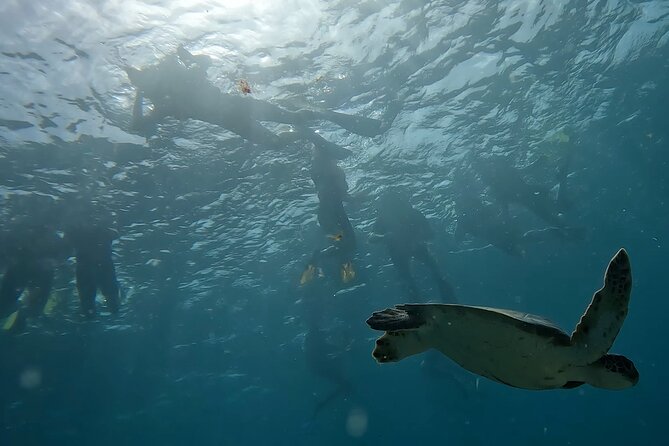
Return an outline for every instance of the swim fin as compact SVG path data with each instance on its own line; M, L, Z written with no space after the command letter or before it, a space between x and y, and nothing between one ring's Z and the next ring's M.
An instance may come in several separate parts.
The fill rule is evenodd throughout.
M46 303L43 308L43 314L47 316L51 316L53 314L55 309L59 303L60 300L56 293L51 293Z
M353 266L352 262L347 262L341 265L341 278L342 282L346 284L354 280L356 276L356 273Z
M327 237L332 240L336 242L338 242L342 240L344 235L342 231L339 232L335 234L328 234Z
M15 323L18 315L18 311L19 310L15 311L5 318L2 328L5 331L10 331Z
M19 310L15 311L6 318L2 326L2 330L7 332L16 333L22 332L25 328L26 324L26 315Z
M311 264L309 264L305 270L303 272L300 279L300 285L304 285L312 281L314 277L315 273L315 266Z

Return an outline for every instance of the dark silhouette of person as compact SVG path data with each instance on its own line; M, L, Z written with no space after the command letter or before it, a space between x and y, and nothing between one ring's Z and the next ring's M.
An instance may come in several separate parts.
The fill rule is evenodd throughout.
M565 222L561 215L566 205L565 194L569 155L564 159L557 168L558 180L558 197L552 198L550 188L542 184L533 184L526 181L518 170L507 157L499 156L491 156L489 157L478 157L473 160L472 165L481 178L490 188L490 193L502 206L503 211L507 212L509 203L522 205L549 224L556 227L564 226Z
M452 286L442 274L435 259L428 250L427 243L434 238L434 234L425 216L419 211L412 207L408 200L397 193L390 191L386 191L379 198L377 202L377 218L375 222L371 241L382 241L386 244L389 254L401 280L408 290L410 299L419 299L421 294L411 272L411 260L414 259L424 264L429 270L437 285L440 299L446 302L456 302L456 297Z
M306 330L304 340L304 350L306 363L310 372L328 382L335 387L317 402L313 413L314 417L338 399L345 399L353 394L353 387L349 375L345 369L345 362L341 346L335 345L329 338L326 318L327 308L330 303L327 298L333 298L333 291L337 286L331 278L325 277L316 277L302 288L302 300Z
M5 329L17 332L22 331L28 317L36 317L41 314L48 300L53 285L55 268L57 264L66 258L66 248L62 239L54 228L48 225L42 225L31 222L23 223L2 234L0 242L0 249L6 268L0 284L0 318L10 317L5 321ZM17 299L27 290L24 307L19 307Z
M328 153L317 148L314 152L311 174L312 179L316 187L319 200L317 215L319 225L330 241L330 246L324 249L315 251L311 258L302 278L301 283L307 279L306 274L312 277L316 270L326 258L335 258L338 264L342 283L348 283L355 279L356 274L353 265L353 259L356 248L356 239L354 230L346 213L343 202L351 200L344 171Z
M456 184L458 188L455 193L454 205L457 221L455 235L456 241L461 242L468 234L496 247L506 253L513 256L525 256L525 250L522 244L522 232L514 219L498 205L484 202L476 185L473 173L461 171L456 174Z
M69 226L65 233L65 239L74 250L76 259L76 284L80 301L82 313L87 317L93 317L96 313L96 297L98 289L105 298L107 307L110 312L115 314L119 311L120 303L120 290L113 261L112 242L118 237L118 233L107 226L97 222L83 222Z
M456 175L455 211L457 215L457 223L455 235L456 241L460 241L468 234L489 244L512 256L525 257L527 248L531 245L552 240L578 241L584 238L584 229L564 225L552 226L524 231L521 227L518 217L512 216L505 207L483 199L479 189L475 183L474 176L471 172L459 171Z
M329 152L332 157L341 158L349 155L351 151L326 140L307 126L316 121L329 121L359 135L371 137L381 133L388 127L380 120L330 111L304 109L292 111L262 100L256 99L247 94L237 95L224 93L207 79L206 69L212 64L207 55L193 55L180 45L175 54L168 55L158 64L141 69L126 67L126 71L131 82L138 90L133 110L133 130L145 135L153 135L156 124L169 116L179 120L194 119L221 126L248 141L271 149L284 150L286 145L299 139L306 139L321 149ZM277 135L262 125L259 121L266 121L292 125L295 130ZM149 116L143 113L144 99L148 99L154 107Z

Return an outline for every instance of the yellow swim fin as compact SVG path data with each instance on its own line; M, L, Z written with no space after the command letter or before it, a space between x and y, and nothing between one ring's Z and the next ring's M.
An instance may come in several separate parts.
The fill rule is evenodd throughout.
M300 285L304 285L312 281L314 277L315 273L316 270L314 265L309 264L305 270L303 272L300 279Z
M339 232L335 234L328 234L327 237L332 240L335 241L341 241L343 238L343 232Z
M43 308L43 314L47 316L51 316L59 303L59 299L58 295L54 292L55 293L51 293L46 303Z
M343 283L348 283L354 280L356 276L356 273L353 266L352 262L347 262L343 264L342 263L341 272L341 279Z
M8 331L12 330L13 327L17 320L19 312L17 310L5 318L2 328L4 331Z

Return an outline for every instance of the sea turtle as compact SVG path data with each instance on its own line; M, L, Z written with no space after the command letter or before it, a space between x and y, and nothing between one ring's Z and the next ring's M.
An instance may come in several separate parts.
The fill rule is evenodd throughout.
M372 355L380 363L398 361L431 348L435 348L469 371L506 385L534 390L577 387L585 383L604 389L625 389L638 383L639 374L632 361L621 355L607 354L615 339L627 314L632 282L629 259L625 250L621 248L609 263L602 288L596 292L572 335L568 335L551 322L541 317L509 310L453 304L405 304L374 313L366 322L375 330L387 331L376 342Z

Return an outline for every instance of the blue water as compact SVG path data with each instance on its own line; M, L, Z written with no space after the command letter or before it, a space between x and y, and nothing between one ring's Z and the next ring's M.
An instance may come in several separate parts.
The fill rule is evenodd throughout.
M0 445L98 445L383 444L516 445L669 444L666 435L667 368L665 280L669 238L669 121L669 2L553 0L459 1L155 1L38 0L26 2L4 1L0 6L0 218L3 225L18 211L30 215L84 191L112 212L121 237L114 245L116 266L125 294L122 313L116 319L103 312L94 322L80 318L71 259L58 270L55 290L60 302L51 314L31 321L24 335L0 337ZM429 247L463 303L515 309L549 317L570 333L602 279L608 260L623 245L630 254L635 278L629 314L612 350L633 359L642 377L634 388L616 392L589 387L536 392L511 388L470 374L445 360L430 372L423 354L395 364L377 365L370 354L377 334L363 322L372 312L407 300L384 248L367 242L375 216L374 199L388 187L402 190L427 218L437 236ZM355 152L340 163L355 201L345 205L358 237L356 286L320 295L325 354L315 359L305 352L305 296L298 280L311 252L325 242L316 220L317 195L309 174L312 153L308 143L278 153L244 141L222 128L198 121L168 121L149 139L129 132L134 92L123 67L145 67L174 51L179 44L214 59L207 78L223 91L237 94L237 80L248 79L253 97L287 107L314 107L377 118L397 113L388 130L373 138L355 135L325 121L316 128L323 137ZM553 186L555 165L570 152L568 181L572 204L564 216L586 232L577 242L553 240L528 246L525 257L512 256L473 237L456 240L456 171L469 169L472 156L505 154L533 181ZM315 412L336 387L317 366L340 370L352 387ZM524 208L512 209L527 229L543 223ZM434 296L426 271L415 268L426 301Z

